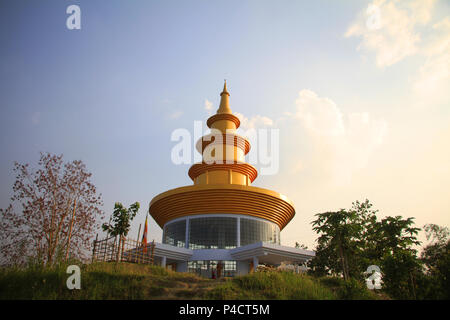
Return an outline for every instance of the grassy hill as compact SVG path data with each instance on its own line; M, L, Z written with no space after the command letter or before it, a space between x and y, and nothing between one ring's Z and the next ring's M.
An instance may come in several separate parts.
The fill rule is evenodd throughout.
M38 268L16 269L4 269L0 271L0 299L153 299L263 299L380 299L381 297L368 290L362 285L356 282L343 283L341 279L329 278L317 279L304 275L300 275L287 272L259 272L230 279L215 280L202 278L190 273L176 273L157 266L150 266L125 263L96 263L81 266L81 290L69 290L66 286L66 281L69 276L66 272L66 267L62 266L49 269Z

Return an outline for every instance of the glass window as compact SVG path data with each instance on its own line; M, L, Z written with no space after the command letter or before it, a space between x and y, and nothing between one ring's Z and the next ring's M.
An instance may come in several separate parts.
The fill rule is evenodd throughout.
M229 217L206 217L204 218L194 218L189 220L189 249L231 249L237 247L237 218Z
M252 219L240 218L240 245L243 246L254 243L259 242L266 242L278 244L280 243L279 232L280 234L279 228L276 224L266 221L256 220Z
M164 226L164 228L163 243L179 247L185 247L185 242L186 224L186 220L181 220L183 221L174 222Z
M188 261L188 272L191 272L203 277L212 278L213 274L213 270L216 277L218 272L217 267L220 262L222 266L221 269L221 277L234 277L236 274L236 261Z

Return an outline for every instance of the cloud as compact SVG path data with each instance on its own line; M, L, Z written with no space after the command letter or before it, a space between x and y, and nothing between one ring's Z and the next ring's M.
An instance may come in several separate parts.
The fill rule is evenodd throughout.
M357 49L359 50L363 49L374 52L377 66L382 67L390 66L404 59L405 57L413 55L419 52L418 46L421 41L421 35L417 28L425 25L430 21L431 15L435 0L396 1L390 0L375 0L369 5L365 11L359 14L355 22L346 30L345 37L358 37L363 39Z
M450 85L450 18L446 18L432 26L434 32L430 37L422 49L422 53L426 58L425 62L413 78L412 83L415 93L429 103L431 98L433 100L439 96L438 92L447 92Z
M382 119L373 120L368 112L344 114L333 100L318 96L314 91L304 89L300 91L297 99L295 112L291 112L291 121L284 121L282 127L285 132L285 136L290 137L289 143L292 147L292 142L301 141L300 146L294 147L289 154L291 173L307 172L312 173L323 179L327 179L338 184L348 184L351 180L353 173L367 166L371 156L383 142L387 133L387 122Z
M319 135L324 135L335 136L344 133L343 115L334 102L327 98L321 98L317 96L317 94L310 90L300 90L298 99L296 101L297 109L295 115L302 123L305 129Z
M208 115L212 115L213 113L213 106L212 102L211 102L207 99L205 99L205 102L204 107L208 114Z
M448 92L450 85L450 18L447 17L438 22L432 16L435 0L415 0L407 1L385 0L374 0L365 11L361 12L345 33L345 37L357 37L362 40L356 49L375 53L376 65L381 68L392 66L409 56L414 56L419 64L408 69L411 75L404 81L409 81L413 95L410 105L417 106L428 106L447 102L449 97Z
M284 169L280 173L280 177L286 174L282 179L291 179L293 175L302 174L321 182L328 181L333 184L340 185L349 184L355 172L368 166L371 157L378 147L383 144L387 134L388 128L387 122L382 119L373 119L368 112L357 112L345 114L331 98L318 96L313 90L304 89L299 92L293 108L283 112L274 120L266 116L258 115L249 118L240 113L234 113L241 121L240 129L244 130L276 127L280 129L280 159L284 160ZM251 141L252 147L257 141Z
M252 129L256 129L264 127L271 127L274 125L274 121L270 118L266 116L257 115L249 118L238 112L232 113L239 118L241 125L240 123L240 128L244 130Z

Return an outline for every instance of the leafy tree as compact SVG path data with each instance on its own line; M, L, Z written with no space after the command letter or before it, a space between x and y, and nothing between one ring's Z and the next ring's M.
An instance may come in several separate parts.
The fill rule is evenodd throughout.
M383 290L392 297L398 299L416 299L417 297L416 293L417 287L416 279L421 270L420 262L413 250L398 250L394 253L386 253L383 257L381 265L381 269L383 276Z
M314 258L308 262L309 273L316 276L343 276L345 283L352 287L350 282L367 277L364 273L369 265L379 265L383 276L383 291L393 298L400 299L450 299L450 229L430 223L424 226L427 239L432 241L423 250L419 259L415 247L420 244L416 236L421 229L414 226L414 218L404 218L400 216L388 216L378 221L377 216L378 210L372 209L372 204L366 199L364 202L354 201L350 209L316 214L317 219L312 222L313 228L319 235Z
M416 238L419 228L415 228L413 218L404 219L400 216L390 217L377 221L378 210L374 210L368 199L363 202L355 201L350 209L316 214L317 219L312 222L313 228L320 236L317 240L316 255L309 263L310 273L317 275L342 275L346 281L351 278L362 280L366 277L364 273L369 265L375 264L381 267L383 273L391 284L386 287L394 296L400 296L394 288L408 289L407 294L402 296L415 297L415 290L416 286L415 279L420 269L420 262L417 258L417 252L411 247L420 243Z
M450 236L450 232L449 228L440 226L435 224L428 224L423 227L423 228L426 233L426 238L427 240L431 240L432 243L443 244L444 244L449 240Z
M353 202L351 208L347 210L342 209L337 212L330 212L317 214L317 219L312 222L315 231L321 236L317 239L316 256L309 263L310 273L318 275L329 274L342 275L346 279L353 277L363 280L363 273L370 264L374 255L376 257L374 245L371 240L372 227L376 220L376 216L377 210L372 209L372 205L367 198L364 202L357 201Z
M433 224L428 224L424 226L424 230L426 233L426 239L431 241L424 249L421 254L421 259L424 263L428 274L435 274L440 271L438 271L438 264L443 258L446 253L446 248L449 241L450 236L450 232L447 227L443 227Z
M367 198L364 202L357 201L353 202L350 211L352 211L355 218L354 223L360 225L360 232L355 239L358 250L352 257L354 264L354 270L353 275L357 277L361 280L365 278L364 272L367 270L367 267L373 264L377 264L378 258L379 256L376 244L377 234L378 236L376 227L378 210L371 209L373 206Z
M427 240L431 240L431 243L424 247L420 259L424 264L426 269L426 276L423 280L422 278L421 291L425 291L422 288L429 288L426 292L422 293L424 298L441 299L450 299L450 233L448 227L443 227L433 224L426 224L424 228Z
M416 279L421 271L421 264L417 257L417 251L412 246L420 244L416 236L420 229L413 226L414 222L414 218L410 218L404 219L400 216L391 217L389 216L380 221L376 221L370 226L368 234L369 241L368 250L372 250L366 256L371 258L371 263L376 264L380 266L383 274L384 291L396 298L407 299L416 298L416 292L417 288Z
M337 273L342 272L345 281L350 278L350 270L349 261L351 258L358 250L356 239L359 239L363 227L357 223L356 214L354 211L349 211L342 209L340 211L334 212L327 212L316 214L317 219L312 222L313 226L313 230L320 234L318 241L319 246L330 253L334 253L338 256L340 263L340 270L334 270L330 267L331 272Z
M98 195L95 187L90 180L92 174L87 172L85 164L79 160L63 163L63 155L58 156L47 153L41 153L37 169L31 169L29 164L14 163L14 171L16 175L16 179L13 189L12 203L5 209L0 209L0 250L2 254L1 263L5 265L22 265L30 259L35 259L40 263L50 265L54 263L57 257L63 257L70 248L71 257L77 259L83 259L87 257L89 245L94 232L103 216L101 195Z
M392 217L389 216L376 223L375 227L377 238L376 236L377 248L381 253L389 253L394 255L398 252L404 250L409 250L414 245L419 245L421 241L418 241L416 236L420 230L420 228L416 228L412 226L414 223L414 218L410 218L404 219L400 216Z
M128 234L130 228L130 224L133 219L136 215L140 207L139 201L134 203L127 209L120 202L116 202L113 213L108 224L104 223L102 227L104 231L113 236L122 236L126 237Z
M450 300L450 241L447 241L444 248L443 253L438 262L436 268L437 272L436 276L439 282L441 290L440 294L437 298L442 299Z
M309 268L308 273L314 276L319 277L330 275L336 276L340 275L342 271L341 266L339 262L339 258L336 251L327 244L323 244L319 243L315 249L315 257L308 261L307 265Z

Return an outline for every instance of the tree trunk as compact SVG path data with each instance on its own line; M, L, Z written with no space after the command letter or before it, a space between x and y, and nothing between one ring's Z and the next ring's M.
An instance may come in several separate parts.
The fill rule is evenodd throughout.
M415 285L412 272L410 272L410 277L412 288L414 299L417 300L415 289Z
M66 252L65 260L67 261L69 253L70 244L74 219L76 207L76 197L74 200L74 204L72 216L70 226L69 232L67 245Z
M345 263L347 278L348 280L350 277L350 273L348 263L348 259L347 255L344 254L345 259Z
M121 255L121 259L120 259L122 262L123 258L124 248L125 240L125 236L122 235L121 237L122 243L122 245L121 252L122 250Z
M348 275L345 260L343 250L341 244L339 244L339 254L342 266L343 272L343 276L345 281L349 280L348 279Z

